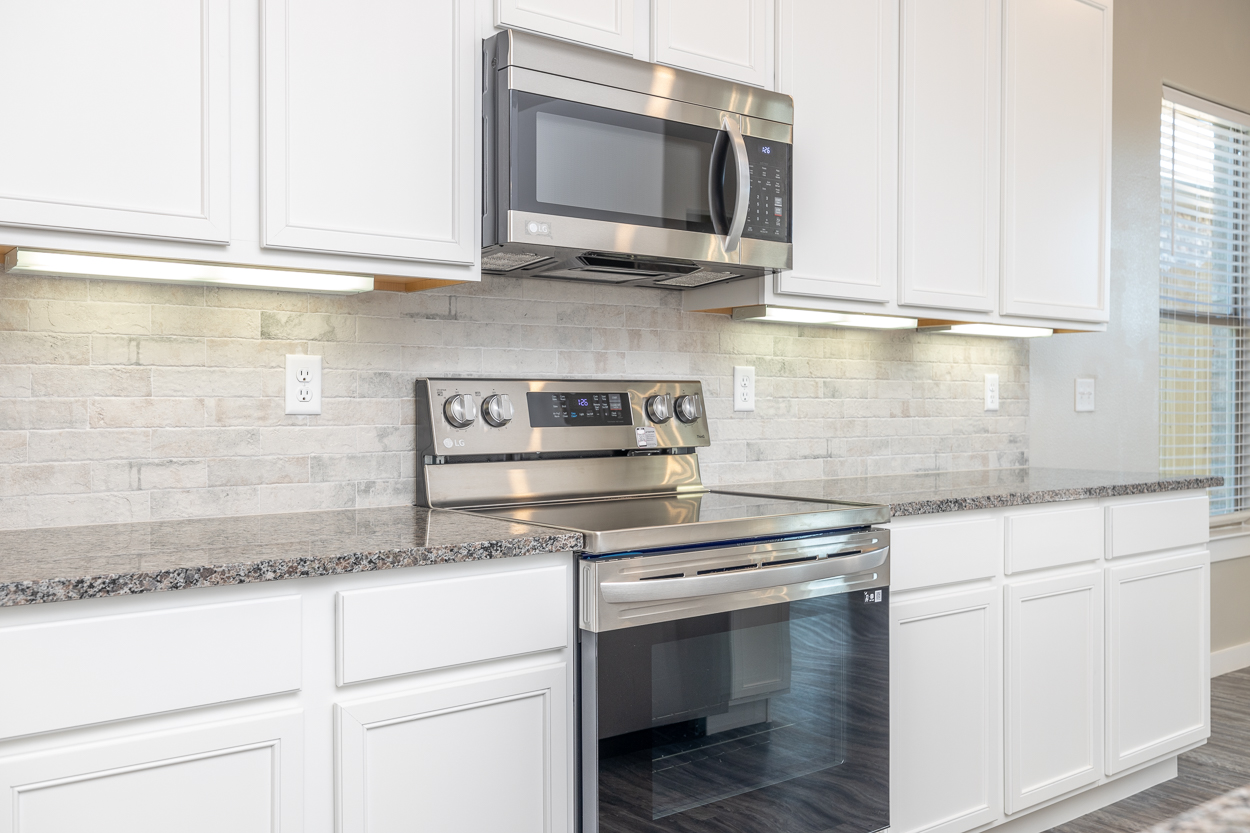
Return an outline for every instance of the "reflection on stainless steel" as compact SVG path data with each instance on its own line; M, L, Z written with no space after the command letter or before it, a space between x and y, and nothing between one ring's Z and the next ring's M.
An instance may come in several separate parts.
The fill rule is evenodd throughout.
M886 587L889 583L889 530L840 531L813 538L716 547L688 552L649 554L621 558L583 559L579 627L597 632L842 593Z
M723 250L720 236L682 230L509 210L507 216L510 242L527 243L532 250L536 238L526 231L530 223L545 224L550 231L541 238L542 245L559 249L619 252L668 258L675 258L707 263L739 263L738 252L727 253ZM789 245L770 241L762 241L781 246Z
M551 75L569 77L617 88L786 123L793 122L793 102L789 96L638 60L630 57L582 47L519 31L508 31L496 39L491 68L522 67Z
M725 111L587 82L570 78L535 72L521 68L512 68L507 73L505 79L510 89L662 119L711 128L715 130L723 129L724 118L734 118L741 134L776 141L792 143L793 125L744 115L739 111Z

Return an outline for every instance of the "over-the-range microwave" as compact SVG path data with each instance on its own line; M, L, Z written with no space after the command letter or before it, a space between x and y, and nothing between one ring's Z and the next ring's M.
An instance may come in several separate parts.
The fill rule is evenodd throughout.
M754 277L791 267L792 151L793 102L789 96L517 31L504 31L484 42L482 270L487 273L682 288L741 277Z

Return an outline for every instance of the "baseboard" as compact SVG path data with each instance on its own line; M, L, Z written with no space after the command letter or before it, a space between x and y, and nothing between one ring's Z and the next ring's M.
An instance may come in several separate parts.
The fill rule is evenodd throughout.
M1040 833L1107 806L1177 776L1177 758L1172 757L1128 774L1089 790L1007 821L991 829L995 833Z
M1217 651L1212 652L1210 663L1212 677L1218 676L1250 666L1250 642L1248 642Z

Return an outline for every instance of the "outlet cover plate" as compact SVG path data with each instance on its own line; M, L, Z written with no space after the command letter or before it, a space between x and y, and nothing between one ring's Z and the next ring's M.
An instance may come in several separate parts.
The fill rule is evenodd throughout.
M755 368L751 366L735 366L733 370L733 411L738 412L749 412L755 410Z
M998 374L991 373L984 376L984 411L998 411L1000 398L999 378Z
M322 413L322 357L318 355L286 355L285 387L285 413L289 415L318 415Z
M1095 379L1078 377L1075 381L1075 399L1074 406L1076 412L1095 412Z

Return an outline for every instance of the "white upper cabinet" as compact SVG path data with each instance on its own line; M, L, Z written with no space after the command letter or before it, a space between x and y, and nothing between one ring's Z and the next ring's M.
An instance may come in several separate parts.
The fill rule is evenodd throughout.
M778 278L777 292L885 302L895 297L897 204L898 3L890 0L782 0L779 11L780 89L795 100L793 211L794 269Z
M924 0L903 0L901 15L900 188L900 304L989 312L995 307L998 272L1000 0L948 0L939 4Z
M1112 44L1112 0L1007 0L1005 5L1004 150L1004 213L1002 313L1094 322L1108 321L1110 136Z
M652 24L653 58L658 63L718 76L770 89L774 86L775 64L775 0L653 0Z
M495 22L500 27L524 29L631 55L634 50L635 24L635 0L495 0Z
M6 33L0 52L0 98L11 117L0 135L0 224L223 243L229 240L230 138L230 53L229 0L116 0L104 4L75 0L0 3L0 32Z
M426 260L473 263L476 245L475 154L475 71L480 52L473 23L473 0L433 0L417 3L359 0L346 15L341 4L327 0L266 0L264 7L264 245L275 247Z

